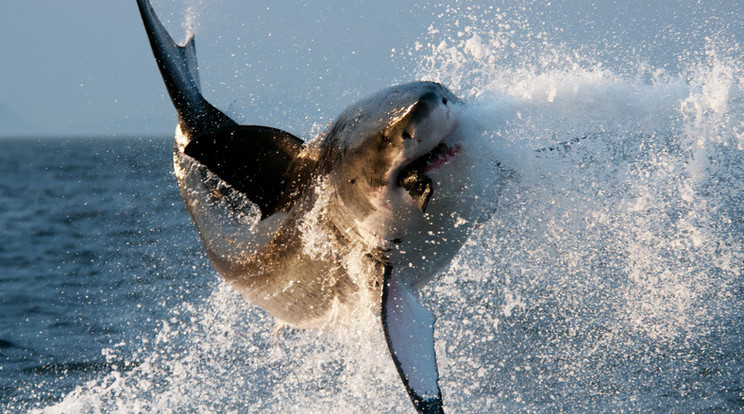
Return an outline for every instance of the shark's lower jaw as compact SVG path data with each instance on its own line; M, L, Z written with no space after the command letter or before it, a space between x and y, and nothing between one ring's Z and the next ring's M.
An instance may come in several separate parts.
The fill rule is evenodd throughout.
M451 147L441 142L431 151L420 157L401 170L397 179L397 184L407 191L422 212L424 212L429 200L433 193L432 180L425 173L438 169L460 153L460 146L458 145Z

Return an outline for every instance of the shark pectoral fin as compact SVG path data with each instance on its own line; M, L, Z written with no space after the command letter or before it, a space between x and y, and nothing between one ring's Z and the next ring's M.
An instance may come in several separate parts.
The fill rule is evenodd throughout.
M289 180L299 181L301 177L291 176L293 164L303 149L303 141L289 133L272 127L235 125L230 127L215 129L203 134L193 137L184 150L185 154L197 160L235 189L243 194L260 208L263 218L267 217L283 207L281 202L285 201L287 188L298 184Z
M421 305L417 296L406 283L395 276L392 266L386 266L385 271L382 297L381 316L383 328L390 351L400 376L416 409L421 413L443 413L441 392L438 385L438 376L433 335L434 315Z

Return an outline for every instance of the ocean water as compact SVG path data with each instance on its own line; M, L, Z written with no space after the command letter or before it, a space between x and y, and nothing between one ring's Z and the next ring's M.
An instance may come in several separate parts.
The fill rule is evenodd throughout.
M89 139L3 139L0 153L2 176L0 205L3 241L0 250L0 307L0 372L2 412L10 412L49 404L82 383L111 371L117 362L102 351L121 348L123 344L144 339L143 334L159 328L168 310L188 296L205 289L210 278L195 277L201 251L188 218L173 213L183 207L170 173L171 143L168 139ZM164 251L162 242L172 247Z
M729 34L743 28L735 13L717 33L664 31L664 36L679 36L667 46L602 44L579 49L552 40L548 29L534 23L541 18L484 6L473 11L443 7L438 20L415 46L392 57L418 78L443 82L469 103L463 122L483 147L484 163L496 161L510 172L494 193L477 202L492 204L494 212L477 228L449 267L423 290L424 302L437 316L435 337L445 409L452 412L734 412L744 409L744 56ZM391 361L375 314L360 314L354 324L328 331L274 330L273 321L221 282L207 261L178 194L172 174L171 137L154 138L2 140L0 155L0 412L410 412L412 408ZM658 61L628 58L641 49L659 54Z

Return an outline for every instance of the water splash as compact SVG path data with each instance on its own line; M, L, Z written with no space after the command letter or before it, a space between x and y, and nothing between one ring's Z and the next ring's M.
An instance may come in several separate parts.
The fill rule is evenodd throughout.
M739 48L710 38L702 52L681 53L678 72L642 61L614 67L591 50L574 50L551 39L550 31L514 14L483 5L476 10L444 8L425 39L411 48L410 60L418 69L418 78L444 82L469 102L466 123L479 136L485 158L493 157L512 174L487 201L498 208L474 233L448 270L426 288L424 301L437 313L436 344L446 408L456 412L705 410L741 408L744 404L743 326L744 206L744 65ZM152 412L175 411L230 412L399 412L411 409L386 350L376 315L369 313L331 332L282 330L275 344L272 320L221 283L204 302L182 304L162 326L152 344L145 340L133 355L120 360L119 369L74 391L48 412ZM122 358L114 347L106 355L114 362ZM480 17L487 7L489 20Z
M350 412L365 412L369 410L399 410L409 404L402 392L399 398L377 399L382 394L396 395L400 390L396 373L374 315L368 313L365 320L330 332L283 329L274 337L271 318L249 305L225 284L219 284L211 295L201 303L184 303L163 323L153 342L144 342L132 356L122 360L115 348L105 350L110 361L115 362L113 372L72 392L56 405L42 411L47 412L245 412L320 412L336 411L341 406L350 407Z
M741 140L744 88L740 49L709 40L703 54L691 56L683 70L675 74L640 64L633 73L611 70L592 58L541 42L525 47L503 16L497 19L502 30L495 32L458 23L458 32L449 36L432 29L433 42L416 48L427 51L419 76L453 85L471 104L471 113L508 157L500 161L518 177L500 194L497 213L470 241L445 277L431 289L440 312L437 343L439 356L445 355L444 395L467 395L456 406L464 411L651 409L741 407L741 363L741 332L734 326L742 320L742 268L744 253L741 234L742 166ZM521 63L502 64L522 52L526 57Z

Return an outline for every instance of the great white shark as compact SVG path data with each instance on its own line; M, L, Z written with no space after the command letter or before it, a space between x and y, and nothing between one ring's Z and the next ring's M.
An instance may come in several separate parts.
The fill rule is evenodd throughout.
M218 273L249 300L267 311L280 323L299 328L316 328L329 324L339 308L359 306L369 302L380 314L384 333L393 360L415 408L422 413L444 412L434 347L434 315L420 304L418 290L448 264L465 241L478 215L472 163L465 153L469 142L458 126L464 103L445 87L434 82L415 82L389 87L346 108L321 136L308 143L287 132L271 127L238 124L207 101L201 93L193 33L182 45L176 44L158 19L148 0L137 1L155 59L178 115L174 149L174 168L180 192L209 258Z

